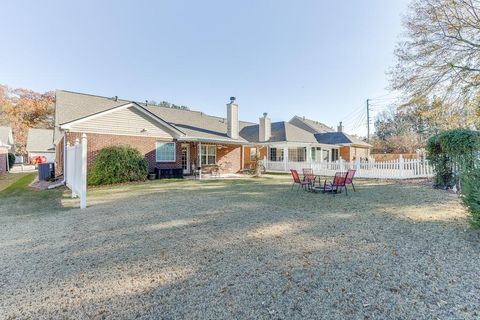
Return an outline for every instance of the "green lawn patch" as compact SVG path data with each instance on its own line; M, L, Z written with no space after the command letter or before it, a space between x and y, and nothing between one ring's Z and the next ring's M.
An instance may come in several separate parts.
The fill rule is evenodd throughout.
M9 186L2 191L1 190L0 195L9 195L19 193L25 191L30 183L34 180L37 174L35 173L31 173L22 177L14 182Z

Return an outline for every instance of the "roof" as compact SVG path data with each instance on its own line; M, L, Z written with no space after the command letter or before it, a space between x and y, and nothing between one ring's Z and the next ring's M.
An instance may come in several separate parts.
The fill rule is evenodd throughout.
M0 126L0 144L3 145L8 145L13 146L14 144L13 136L11 127L7 126Z
M323 123L314 120L308 119L304 117L295 116L288 122L296 126L308 131L312 133L333 132L335 130L331 128Z
M291 124L288 122L275 122L271 124L271 138L267 142L294 142L313 143L317 142L313 134L309 132ZM250 142L259 142L259 125L254 125L246 126L240 131L240 135L245 139Z
M225 118L207 115L202 112L196 111L179 109L150 105L136 102L139 106L185 133L187 137L200 139L245 142L243 138L235 140L227 136L227 122ZM55 136L59 133L59 126L66 123L133 102L128 100L111 98L67 91L60 90L56 92L56 108L55 123L56 129ZM253 123L241 121L239 123L240 129Z
M54 129L42 129L30 128L28 132L27 142L26 149L29 152L49 152L54 151L53 137L54 133Z
M319 143L331 144L348 145L354 145L366 147L371 147L371 145L355 137L349 135L343 132L328 132L324 133L318 133L314 135Z

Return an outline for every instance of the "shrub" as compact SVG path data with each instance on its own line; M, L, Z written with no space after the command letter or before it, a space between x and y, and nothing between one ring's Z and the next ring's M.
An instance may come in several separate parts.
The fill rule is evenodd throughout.
M440 133L430 138L427 144L428 157L435 169L436 174L435 181L435 185L447 188L458 184L463 203L470 211L472 225L480 228L480 132L466 129L455 129Z
M129 146L113 146L102 149L96 158L92 167L88 174L88 185L99 185L119 183L135 181L145 181L148 173L148 162L138 150Z
M12 153L8 153L8 160L9 168L12 168L15 163L15 155Z

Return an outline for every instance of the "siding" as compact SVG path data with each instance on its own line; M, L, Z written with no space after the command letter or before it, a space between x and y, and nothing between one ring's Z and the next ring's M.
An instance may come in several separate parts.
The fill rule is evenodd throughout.
M72 125L71 132L102 133L107 134L126 135L152 137L167 138L173 138L168 132L161 128L161 125L146 115L139 111L134 107L129 107L91 118L79 123Z

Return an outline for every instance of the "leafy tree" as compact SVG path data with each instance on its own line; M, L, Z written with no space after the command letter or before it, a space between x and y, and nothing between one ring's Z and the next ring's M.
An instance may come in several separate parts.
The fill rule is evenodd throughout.
M53 128L54 124L54 108L55 96L54 92L37 93L31 90L20 88L15 89L4 85L0 85L0 114L4 124L10 124L15 135L16 151L22 154L26 154L26 141L29 128Z
M397 59L397 64L390 72L392 88L404 91L408 104L414 104L420 99L436 100L445 103L440 107L445 115L452 114L461 118L464 127L479 126L478 106L480 101L480 0L413 0L404 21L405 32L404 39L400 41L395 52Z

